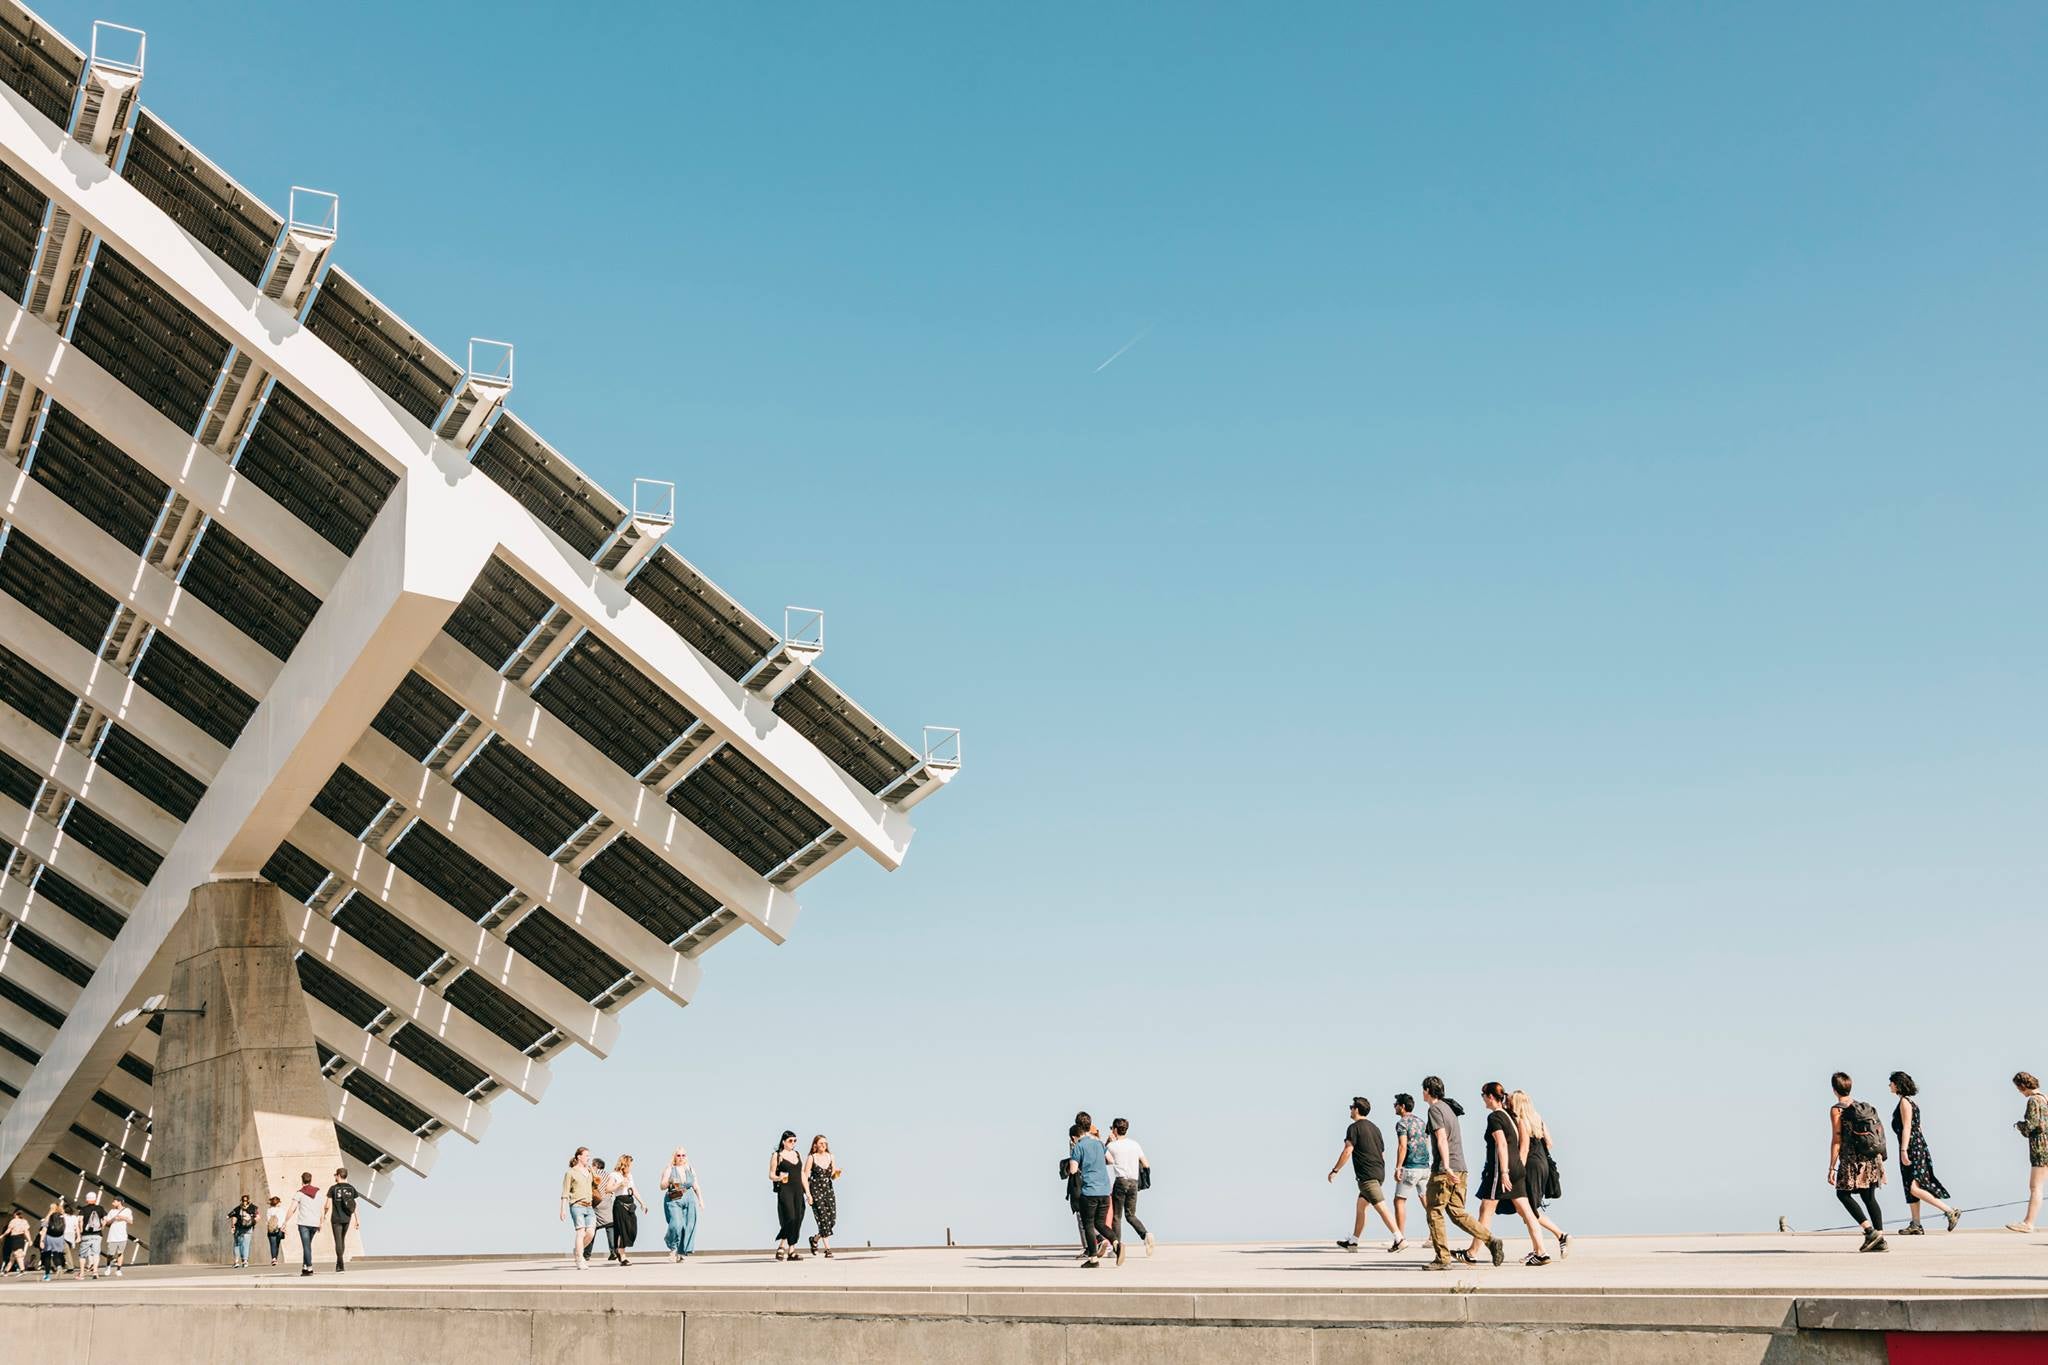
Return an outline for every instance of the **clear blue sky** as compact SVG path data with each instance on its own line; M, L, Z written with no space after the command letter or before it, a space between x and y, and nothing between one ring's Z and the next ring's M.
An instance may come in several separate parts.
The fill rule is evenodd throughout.
M342 194L341 263L448 351L475 333L519 344L518 411L601 480L675 479L684 552L764 615L792 601L830 612L829 672L906 735L926 720L965 727L968 765L895 875L850 858L811 885L790 944L736 938L712 953L698 1004L636 1003L614 1058L565 1057L544 1105L504 1100L481 1147L444 1141L439 1171L372 1219L380 1251L552 1246L556 1171L577 1142L654 1161L687 1141L709 1189L708 1244L760 1243L773 1227L762 1167L781 1128L830 1132L846 1169L842 1235L852 1240L1059 1239L1071 1231L1051 1168L1075 1106L1132 1116L1160 1171L1149 1219L1164 1238L1327 1237L1348 1226L1349 1193L1323 1184L1352 1092L1389 1099L1437 1070L1470 1105L1488 1078L1529 1087L1557 1129L1566 1227L1596 1231L1839 1223L1823 1174L1826 1073L1917 1073L1939 1170L1966 1205L2024 1193L2013 1069L2048 1070L2037 989L2048 850L2045 574L2048 10L2025 4L1488 7L1097 5L256 5L133 0L47 9L76 38L101 12L150 30L146 101L230 171L277 202L294 180Z

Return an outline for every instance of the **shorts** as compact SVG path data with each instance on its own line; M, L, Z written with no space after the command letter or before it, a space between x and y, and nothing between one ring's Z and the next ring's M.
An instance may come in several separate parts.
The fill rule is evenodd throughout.
M1423 1198L1430 1171L1429 1166L1412 1166L1400 1168L1397 1176L1395 1198Z
M105 1245L105 1255L111 1259L118 1259L126 1249L128 1239L124 1237L119 1239L107 1238Z
M97 1234L87 1234L82 1237L80 1245L80 1256L85 1259L99 1259L101 1248L101 1237Z
M1382 1183L1380 1179L1358 1176L1356 1180L1359 1197L1369 1203L1377 1205L1383 1201Z
M571 1226L575 1229L594 1228L596 1221L595 1209L591 1206L586 1204L571 1204L569 1210Z

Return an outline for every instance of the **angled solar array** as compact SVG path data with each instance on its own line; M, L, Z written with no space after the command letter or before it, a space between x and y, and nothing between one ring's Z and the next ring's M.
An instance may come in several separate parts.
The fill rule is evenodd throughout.
M140 103L142 35L106 25L83 52L14 0L0 0L0 295L0 455L16 467L0 551L0 1148L15 1195L116 1187L148 1218L157 1027L132 1007L163 979L162 946L190 888L211 876L259 873L306 906L297 964L340 1143L385 1196L396 1169L425 1174L445 1134L477 1140L501 1091L536 1100L561 1049L608 1050L622 1005L651 990L686 1002L706 949L742 928L785 937L799 886L853 847L893 867L909 841L905 813L958 770L957 732L929 731L916 747L895 736L817 671L823 619L776 631L734 600L671 546L672 513L614 497L509 411L511 348L477 341L459 364L332 262L339 222L334 197L294 188L281 212L250 193ZM401 626L378 576L429 499L449 499L486 540L426 627Z

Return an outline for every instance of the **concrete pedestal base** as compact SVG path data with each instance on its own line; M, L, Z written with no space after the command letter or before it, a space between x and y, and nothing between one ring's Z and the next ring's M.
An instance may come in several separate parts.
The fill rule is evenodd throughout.
M323 1190L342 1161L284 916L302 909L274 885L255 880L214 882L197 888L170 945L173 964L168 1006L205 1006L205 1014L166 1014L156 1066L150 1257L157 1264L226 1264L234 1256L227 1214L244 1192L262 1207L272 1193L288 1200L306 1171ZM333 1257L329 1231L321 1230L316 1256ZM260 1223L251 1255L268 1256ZM297 1257L297 1234L292 1232L285 1251Z

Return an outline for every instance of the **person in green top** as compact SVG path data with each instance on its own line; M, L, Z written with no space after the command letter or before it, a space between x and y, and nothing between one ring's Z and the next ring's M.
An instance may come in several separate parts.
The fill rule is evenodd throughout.
M593 1238L596 1225L593 1176L587 1147L578 1147L573 1154L563 1179L558 1220L568 1220L572 1229L572 1261L579 1270L587 1267L587 1250Z
M2048 1099L2042 1095L2038 1078L2022 1070L2013 1077L2015 1087L2027 1098L2024 1116L2013 1126L2027 1139L2030 1163L2029 1193L2025 1217L2018 1222L2006 1225L2009 1230L2025 1233L2033 1232L2042 1201L2044 1184L2048 1184Z

